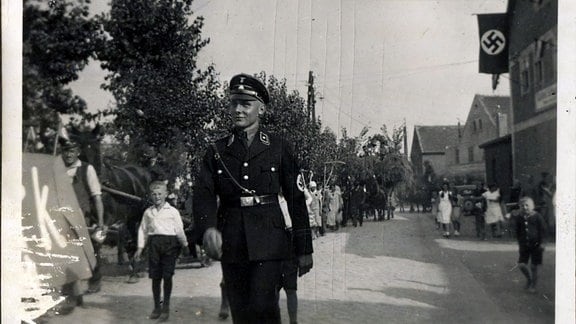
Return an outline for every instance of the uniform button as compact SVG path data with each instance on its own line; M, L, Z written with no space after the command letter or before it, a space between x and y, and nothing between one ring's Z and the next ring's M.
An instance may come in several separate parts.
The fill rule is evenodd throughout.
M276 168L275 167L271 167L271 171L274 172L276 171Z
M221 170L217 170L217 174L222 174L223 171Z
M248 167L248 162L244 162L243 165L244 167Z
M244 180L248 180L249 179L248 175L244 175L243 178Z

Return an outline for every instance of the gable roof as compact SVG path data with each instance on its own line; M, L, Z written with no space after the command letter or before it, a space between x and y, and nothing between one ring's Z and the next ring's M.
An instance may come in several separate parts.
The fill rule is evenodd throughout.
M421 126L415 125L414 127L416 136L417 136L420 144L421 152L424 153L444 153L446 147L457 143L458 137L458 125L440 126Z
M503 113L509 115L511 111L510 108L510 96L495 96L475 95L475 102L476 100L482 104L482 106L493 124L496 125L496 121L497 119L498 113Z

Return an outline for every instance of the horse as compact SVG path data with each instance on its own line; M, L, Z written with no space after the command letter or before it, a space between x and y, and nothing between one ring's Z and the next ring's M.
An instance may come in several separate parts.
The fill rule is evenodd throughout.
M379 221L384 219L387 208L387 193L378 182L374 176L373 178L369 178L366 182L366 186L367 196L365 201L364 210L366 210L368 217L373 215L374 219Z
M134 254L136 247L138 226L141 220L144 211L149 205L147 198L148 187L153 178L150 170L144 167L130 164L122 165L116 165L109 159L103 158L100 142L101 138L99 124L91 130L80 130L72 126L68 132L69 138L79 144L81 153L80 159L93 165L98 175L103 190L102 197L104 208L105 225L109 228L107 238L104 243L110 246L116 246L118 251L118 264L124 264L129 256Z

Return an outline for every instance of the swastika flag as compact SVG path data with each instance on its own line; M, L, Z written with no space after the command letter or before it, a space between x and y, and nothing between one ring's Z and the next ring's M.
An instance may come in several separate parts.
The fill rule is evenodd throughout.
M509 44L507 15L504 13L502 14L479 14L478 17L480 44L479 69L479 73L498 74L508 72L508 48Z

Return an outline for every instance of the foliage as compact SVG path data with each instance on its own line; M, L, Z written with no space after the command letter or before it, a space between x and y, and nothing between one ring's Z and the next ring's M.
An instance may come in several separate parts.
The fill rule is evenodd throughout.
M282 134L288 138L294 145L295 153L301 162L301 167L306 170L311 171L315 174L317 179L323 170L324 162L336 158L336 135L328 129L321 132L321 121L313 121L309 119L306 110L306 101L301 97L297 91L288 92L286 85L286 80L279 80L272 76L267 77L262 71L257 77L265 82L271 98L267 108L267 112L262 121L262 126L274 133Z
M65 86L78 78L78 74L86 65L100 43L101 38L98 29L98 24L96 20L89 17L89 0L67 0L51 1L49 7L41 1L25 0L23 6L23 82L22 86L23 94L23 124L25 132L29 126L35 127L42 136L45 150L51 151L51 147L59 121L57 112L62 113L81 113L86 110L86 102Z
M375 180L379 187L389 196L401 185L405 192L414 185L412 168L405 155L401 153L403 139L405 135L402 127L394 128L390 136L385 125L381 127L380 132L371 136L366 136L368 129L363 129L358 137L354 138L349 138L344 130L343 134L343 138L340 142L338 148L339 154L346 163L345 167L341 168L339 175L339 181L343 184L369 184L373 185Z
M210 66L204 71L197 68L197 54L210 41L201 37L203 19L200 15L190 23L192 0L112 0L110 13L98 17L107 36L105 44L97 53L103 68L109 72L104 89L111 91L116 100L114 127L115 135L121 142L129 141L131 150L138 155L152 148L164 156L167 170L178 173L183 171L190 162L199 162L205 143L204 139L209 133L208 125L218 120L218 113L224 107L219 92L220 87L214 67ZM184 159L170 156L177 148L182 152L192 152Z

